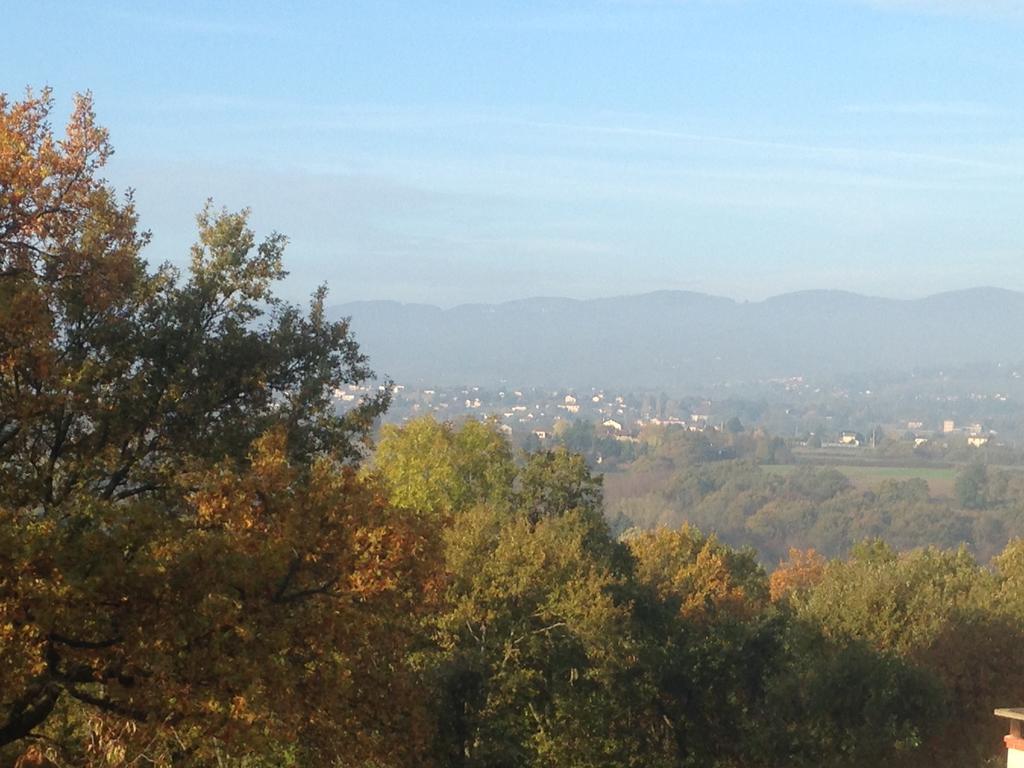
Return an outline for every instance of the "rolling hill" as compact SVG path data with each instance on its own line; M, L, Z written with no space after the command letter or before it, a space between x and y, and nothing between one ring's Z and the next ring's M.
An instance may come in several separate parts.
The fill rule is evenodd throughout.
M525 386L578 386L679 387L800 375L813 376L884 370L893 371L1024 360L1024 293L994 288L974 288L913 300L894 300L827 290L790 293L753 303L689 292L672 291L590 300L535 298L498 304L467 304L444 310L434 306L383 301L357 302L332 307L333 317L350 317L356 337L376 371L403 383L425 385L514 383Z

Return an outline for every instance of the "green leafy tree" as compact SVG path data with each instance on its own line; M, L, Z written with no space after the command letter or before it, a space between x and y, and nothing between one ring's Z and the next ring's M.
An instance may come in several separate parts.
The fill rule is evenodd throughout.
M622 660L623 637L628 636L629 609L614 594L621 581L621 547L612 540L602 516L599 480L591 475L583 459L560 448L528 455L516 467L504 438L492 423L468 422L459 427L424 419L384 431L374 466L401 505L431 509L444 529L447 592L444 604L432 621L434 648L422 651L418 661L434 684L430 695L438 702L436 753L443 764L456 766L605 765L624 752L618 739L596 736L617 729L617 708L607 679Z
M992 723L991 710L1020 693L1024 675L1004 661L1024 639L1024 627L1019 614L996 603L998 577L979 567L966 551L920 550L900 556L877 540L857 547L848 560L830 562L818 584L793 599L801 616L823 629L826 636L840 642L864 641L876 651L899 660L925 676L935 688L934 701L942 718L920 734L921 748L905 756L903 763L926 765L975 765L995 757L1000 750L999 723ZM1005 579L1012 579L1015 551L1009 550L1003 561Z
M987 469L984 464L974 463L964 468L957 474L954 486L956 498L961 507L965 509L984 509L988 502L987 497L988 475Z
M530 454L516 479L516 500L531 525L536 525L540 520L558 517L573 509L584 509L601 512L601 478L591 474L582 456L563 449L555 449Z
M468 421L459 428L450 423L439 422L431 417L423 417L402 426L384 425L372 465L389 487L392 502L403 508L434 516L458 513L482 501L500 501L509 494L515 469L510 447L493 422Z
M387 404L386 392L339 416L330 398L334 387L366 381L371 373L345 322L328 321L321 290L305 312L276 298L272 287L283 275L284 236L274 234L258 244L242 213L203 210L189 269L148 268L141 255L149 236L139 231L131 198L118 196L98 174L112 150L87 97L78 97L64 137L55 136L47 119L52 101L47 93L15 103L0 95L0 717L0 744L5 760L37 738L65 764L105 761L203 764L214 755L261 755L289 741L320 765L344 754L370 759L410 753L387 744L389 734L416 737L411 678L402 667L416 614L429 602L434 534L391 510L373 486L358 479L351 468L366 451L368 430Z

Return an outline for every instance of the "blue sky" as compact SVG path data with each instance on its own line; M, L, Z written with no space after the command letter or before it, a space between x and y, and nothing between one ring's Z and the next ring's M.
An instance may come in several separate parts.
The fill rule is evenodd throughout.
M106 174L118 187L134 186L144 225L154 231L149 260L184 263L196 213L208 196L231 208L251 206L257 231L289 234L287 295L297 300L325 281L335 301L385 298L445 305L550 294L583 298L666 289L694 290L753 300L794 289L833 288L906 298L980 284L1024 289L1024 0L595 0L588 2L173 2L36 2L5 7L6 43L0 54L0 90L17 95L27 86L53 86L62 116L73 92L90 88L118 151Z

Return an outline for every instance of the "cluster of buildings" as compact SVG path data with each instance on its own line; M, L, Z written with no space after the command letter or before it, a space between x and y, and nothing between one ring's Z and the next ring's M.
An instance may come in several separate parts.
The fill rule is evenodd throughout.
M661 395L609 391L602 389L493 388L466 386L419 388L393 384L391 407L384 418L389 423L401 423L426 415L445 421L458 421L468 418L494 418L503 432L519 439L534 437L542 442L579 420L596 426L599 433L626 441L634 441L645 426L672 426L694 431L723 428L723 412L729 416L728 402L713 412L711 400L699 398L673 400ZM792 435L821 433L814 445L849 448L870 447L882 441L879 430L859 431L855 412L834 420L827 410L780 406L775 412L762 414L768 421L767 425L755 420L746 427L766 426L775 434ZM948 444L957 437L976 449L995 442L996 432L977 421L961 424L939 412L926 420L882 420L887 439L912 440L916 449L938 440ZM333 394L338 408L344 410L381 389L375 385L341 387ZM801 378L777 382L791 390L809 386Z
M990 430L985 430L981 424L976 422L963 426L957 426L955 420L951 419L947 419L943 421L942 434L948 436L957 434L966 436L967 444L972 447L981 447L989 443L996 433Z
M384 419L391 423L400 423L429 414L440 420L458 421L464 418L495 418L505 434L523 436L531 433L542 441L550 438L559 422L586 421L596 425L608 435L631 441L645 425L676 425L697 431L707 429L710 424L710 401L700 400L684 403L666 403L650 396L638 397L628 393L612 393L598 388L586 392L535 388L491 390L476 386L420 389L392 384L392 404ZM360 399L377 391L378 387L350 386L334 391L335 401L340 409L354 406Z
M925 446L938 436L948 439L955 436L964 437L968 446L978 448L985 446L997 436L995 431L985 429L979 421L958 427L954 419L944 419L940 430L926 430L922 421L906 421L907 438L912 439L915 449ZM874 446L878 438L873 431L869 437L855 430L845 430L840 432L836 441L831 443L822 443L823 447L853 447Z

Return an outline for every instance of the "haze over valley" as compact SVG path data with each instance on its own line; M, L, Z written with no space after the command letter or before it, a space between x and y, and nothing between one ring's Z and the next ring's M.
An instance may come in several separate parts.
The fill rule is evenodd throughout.
M537 298L498 304L467 304L445 310L429 305L377 301L353 303L332 307L333 317L352 317L352 329L370 356L375 371L403 383L421 386L467 384L491 386L510 381L523 386L666 388L681 395L724 382L750 382L769 378L803 376L819 379L855 373L891 373L1024 361L1024 293L994 288L975 288L911 300L884 299L831 290L794 292L758 302L741 302L697 293L668 291L583 301L554 298Z

